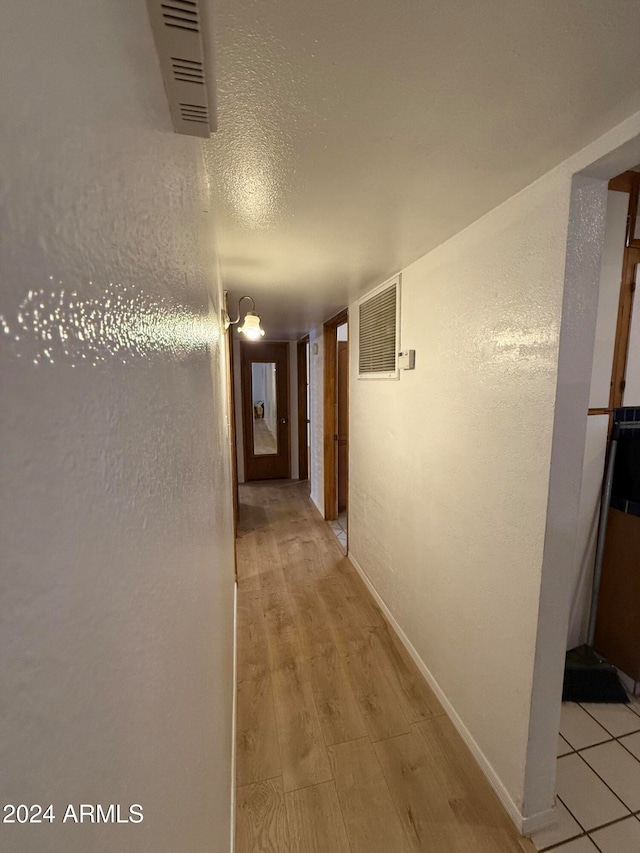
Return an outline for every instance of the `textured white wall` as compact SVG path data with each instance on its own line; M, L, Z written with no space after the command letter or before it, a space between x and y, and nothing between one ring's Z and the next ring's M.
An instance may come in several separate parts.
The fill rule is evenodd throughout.
M606 408L609 404L610 387L622 272L629 193L608 191L607 196L607 209L605 234L599 283L598 307L589 404L589 408Z
M570 586L571 604L567 648L573 648L586 641L597 533L599 507L607 438L608 416L589 416L588 421L580 501L577 539ZM591 378L589 406L595 408L608 407L624 248L629 194L609 191L607 195L607 206L604 241L599 279L598 306Z
M571 598L569 627L567 637L567 648L572 649L586 641L598 528L601 491L605 461L609 415L599 415L587 417L587 441L585 450L579 513L579 523L572 577L570 583L570 594Z
M2 454L0 530L3 551L0 578L0 678L2 685L0 803L53 803L57 818L53 825L2 826L0 847L23 852L84 853L89 850L168 853L230 850L233 596L233 552L223 350L218 322L219 288L211 272L216 264L202 249L212 243L200 141L173 135L144 5L120 0L63 0L54 4L4 4L0 69L4 123L0 147L3 176L0 315ZM137 826L61 824L68 803L143 805L145 821Z
M324 516L324 427L323 423L324 373L323 346L323 326L310 330L309 336L310 342L309 354L310 400L310 496L320 512Z
M596 312L598 269L603 236L605 183L591 180L571 197L571 176L639 132L640 122L636 116L402 272L402 348L416 348L416 370L402 373L400 382L357 381L357 311L352 307L350 462L350 552L373 584L446 697L516 819L543 816L553 803L556 737L569 604L570 567L574 549ZM632 164L638 152L636 142L624 162L604 165L600 177L611 176ZM579 235L567 256L568 234ZM564 343L559 357L562 315ZM555 468L551 468L553 437Z

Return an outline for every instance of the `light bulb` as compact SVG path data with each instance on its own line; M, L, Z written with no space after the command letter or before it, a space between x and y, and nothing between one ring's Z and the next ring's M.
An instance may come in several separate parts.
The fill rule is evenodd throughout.
M245 316L243 325L238 328L238 331L246 335L246 337L252 340L256 340L261 337L264 336L265 332L260 326L260 316L249 310Z

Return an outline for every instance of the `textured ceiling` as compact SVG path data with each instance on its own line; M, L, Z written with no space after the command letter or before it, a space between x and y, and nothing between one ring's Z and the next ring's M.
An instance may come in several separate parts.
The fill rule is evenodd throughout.
M358 295L439 244L640 107L640 17L636 0L436 0L359 0L313 3L296 0L217 0L213 6L219 130L204 146L213 190L218 246L225 285L234 294L253 294L271 337L298 337Z

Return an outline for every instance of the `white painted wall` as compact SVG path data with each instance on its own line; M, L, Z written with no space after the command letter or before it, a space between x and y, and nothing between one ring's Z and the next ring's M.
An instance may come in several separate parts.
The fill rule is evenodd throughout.
M578 531L570 587L571 601L567 648L573 648L586 641L597 533L600 496L606 450L608 416L588 416L587 441L585 450L578 522ZM624 249L627 213L629 197L627 193L608 191L604 241L599 279L598 305L589 402L589 408L608 408Z
M320 512L324 517L324 427L323 423L324 379L323 342L323 326L310 330L309 337L309 347L310 425L310 497Z
M549 819L555 784L555 748L569 607L569 583L576 535L604 224L606 185L603 180L631 166L639 152L636 140L595 168L590 165L640 133L640 117L636 115L447 242L402 271L402 347L416 349L416 370L402 373L400 382L357 381L358 333L356 303L352 307L350 462L350 552L407 636L516 822L529 831ZM595 178L577 182L572 195L572 174L588 167Z
M600 507L600 499L605 461L609 416L604 414L587 418L587 441L585 450L579 512L579 523L574 564L570 590L571 599L569 628L567 638L567 648L572 649L586 642L588 622Z
M629 193L608 191L607 196L607 210L605 234L601 265L595 345L594 349L589 408L606 408L609 404L610 387L615 339L625 243L626 222L629 199Z
M53 825L2 826L0 847L22 853L73 853L214 852L230 850L232 725L233 553L224 357L218 317L221 290L214 276L215 258L202 252L212 241L200 142L173 134L144 4L109 0L62 0L53 4L5 3L0 64L4 124L0 147L3 176L0 315L2 473L0 503L0 679L2 686L0 803L53 803L57 819ZM144 822L136 826L62 824L68 803L143 804Z

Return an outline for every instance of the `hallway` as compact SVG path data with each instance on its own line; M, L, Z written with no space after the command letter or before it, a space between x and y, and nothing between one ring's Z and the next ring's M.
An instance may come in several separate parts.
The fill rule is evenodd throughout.
M348 853L395 853L430 850L439 853L505 853L534 850L529 841L520 837L433 694L389 626L332 533L307 496L307 483L282 482L242 484L238 546L237 836L235 853Z

